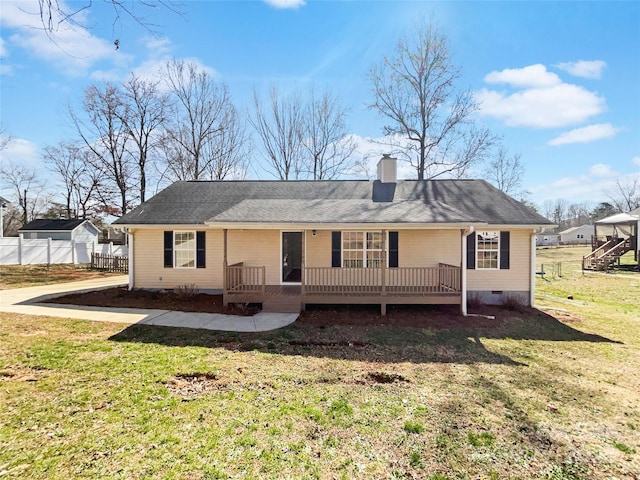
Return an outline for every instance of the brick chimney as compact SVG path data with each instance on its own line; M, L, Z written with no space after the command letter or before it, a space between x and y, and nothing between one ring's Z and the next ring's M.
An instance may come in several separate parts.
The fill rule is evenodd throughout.
M397 159L392 157L388 154L383 154L383 157L379 161L377 165L377 179L383 183L396 183L397 179Z

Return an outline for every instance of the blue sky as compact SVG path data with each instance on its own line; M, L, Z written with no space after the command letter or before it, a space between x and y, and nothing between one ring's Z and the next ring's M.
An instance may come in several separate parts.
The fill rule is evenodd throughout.
M0 158L39 166L42 148L73 136L66 114L68 103L77 103L84 88L93 82L122 80L131 72L153 79L164 60L175 57L196 61L228 86L235 104L243 111L248 110L254 88L263 91L272 83L283 89L326 88L338 95L349 108L349 131L362 138L363 154L369 147L365 139L381 137L383 120L365 106L372 98L366 72L390 52L398 35L410 30L419 18L432 18L449 39L453 59L462 69L459 87L472 89L483 104L476 120L501 136L510 153L520 153L526 169L523 185L531 200L539 204L561 198L571 202L597 202L607 200L605 192L617 179L640 178L640 2L459 2L418 2L278 0L260 1L183 1L181 16L164 9L148 9L135 2L127 3L154 25L153 34L124 15L117 22L106 2L94 1L91 8L75 17L82 26L67 27L56 33L54 44L37 27L40 18L28 13L37 11L37 0L5 1L0 2L0 111L3 126L14 139ZM263 169L255 168L251 177L270 178ZM89 1L66 2L70 10ZM118 38L119 50L112 44Z

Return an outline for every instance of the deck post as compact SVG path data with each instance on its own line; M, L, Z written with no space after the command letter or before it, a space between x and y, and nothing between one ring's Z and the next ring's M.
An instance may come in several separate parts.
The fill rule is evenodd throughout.
M384 296L386 295L386 276L387 260L388 256L386 250L387 245L386 238L386 230L382 229L382 248L383 256L381 268L381 282L382 284L381 295ZM385 307L383 315L386 313L386 304Z
M306 230L303 230L301 237L301 295L304 295L305 291L305 255L306 251L305 247L306 247L305 243L306 237Z
M465 317L467 314L467 270L466 266L467 250L467 238L474 230L472 226L468 229L461 229L461 312Z
M226 307L227 301L226 303L226 298L228 286L228 281L227 274L228 276L227 268L228 264L227 251L227 229L223 229L223 299L223 303Z

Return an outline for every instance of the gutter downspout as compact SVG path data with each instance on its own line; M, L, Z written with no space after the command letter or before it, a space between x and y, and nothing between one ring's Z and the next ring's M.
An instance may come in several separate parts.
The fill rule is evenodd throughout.
M128 246L128 262L129 278L128 289L133 291L135 282L134 281L134 238L133 233L129 230L127 234Z
M466 261L467 255L467 237L474 232L474 227L469 225L468 229L461 229L461 312L463 316L468 316L467 307L467 265Z
M530 306L534 308L535 298L536 272L536 237L539 232L540 234L543 228L536 228L538 229L533 229L530 240L531 241L530 246Z

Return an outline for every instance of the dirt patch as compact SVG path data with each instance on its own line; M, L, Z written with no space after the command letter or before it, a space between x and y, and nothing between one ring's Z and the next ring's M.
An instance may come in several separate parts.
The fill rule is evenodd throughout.
M167 383L168 390L173 394L180 397L185 401L197 397L206 395L215 390L225 389L226 383L220 381L218 376L210 372L196 372L185 374L177 374L172 380Z
M400 382L409 382L409 380L402 375L394 373L378 372L369 372L365 378L372 383L377 383L386 384Z
M75 305L108 307L154 309L189 312L216 313L246 316L256 314L259 310L256 306L251 306L244 308L233 306L223 306L222 295L214 295L201 293L193 295L186 295L170 291L129 290L125 287L113 288L82 293L71 294L48 300L44 303L68 304Z

